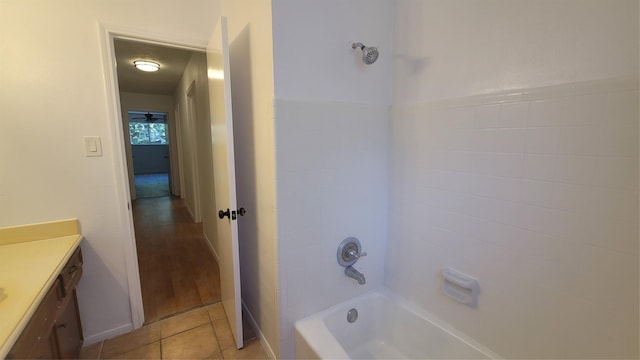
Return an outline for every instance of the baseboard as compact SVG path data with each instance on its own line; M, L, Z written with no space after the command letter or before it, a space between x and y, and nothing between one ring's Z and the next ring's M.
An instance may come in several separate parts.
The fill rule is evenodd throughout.
M209 239L206 234L202 234L204 235L204 238L209 248L217 263L220 264L220 259L210 240Z
M83 346L89 345L124 334L134 330L134 327L132 323L124 325L89 336L84 339Z
M246 305L243 300L242 305L244 313L248 316L248 320L249 320L256 331L258 339L266 352L269 359L277 359L277 358L272 348L269 344L257 323L251 313L248 309Z
M191 220L195 223L199 223L196 220L195 216L191 209L186 201L185 202L187 211L190 216Z

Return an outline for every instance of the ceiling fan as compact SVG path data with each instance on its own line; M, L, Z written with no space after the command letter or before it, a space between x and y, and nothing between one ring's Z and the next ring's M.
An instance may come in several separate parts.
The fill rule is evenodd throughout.
M145 116L143 117L136 117L131 119L134 120L143 120L146 122L155 122L159 120L163 120L164 119L154 117L154 115L149 112L145 113L147 114L141 114Z

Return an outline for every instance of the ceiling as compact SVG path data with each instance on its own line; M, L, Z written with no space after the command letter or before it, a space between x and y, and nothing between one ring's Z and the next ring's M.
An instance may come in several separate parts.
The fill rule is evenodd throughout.
M120 91L151 94L172 95L180 80L193 51L121 39L115 39L114 43L117 65L118 80ZM134 60L149 60L154 61L160 64L160 70L152 73L138 70L132 65Z

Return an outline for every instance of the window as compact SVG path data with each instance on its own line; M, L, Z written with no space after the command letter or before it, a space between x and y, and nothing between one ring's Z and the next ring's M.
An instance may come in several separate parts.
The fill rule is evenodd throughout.
M166 144L168 144L167 133L167 124L162 123L129 122L130 132L130 141L132 145Z

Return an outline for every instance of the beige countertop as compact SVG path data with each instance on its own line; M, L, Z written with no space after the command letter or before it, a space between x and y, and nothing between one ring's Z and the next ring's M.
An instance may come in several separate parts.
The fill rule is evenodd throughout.
M79 233L77 219L5 228L0 228L0 288L3 289L4 299L0 301L0 359L5 358L34 313L48 290L83 238Z

